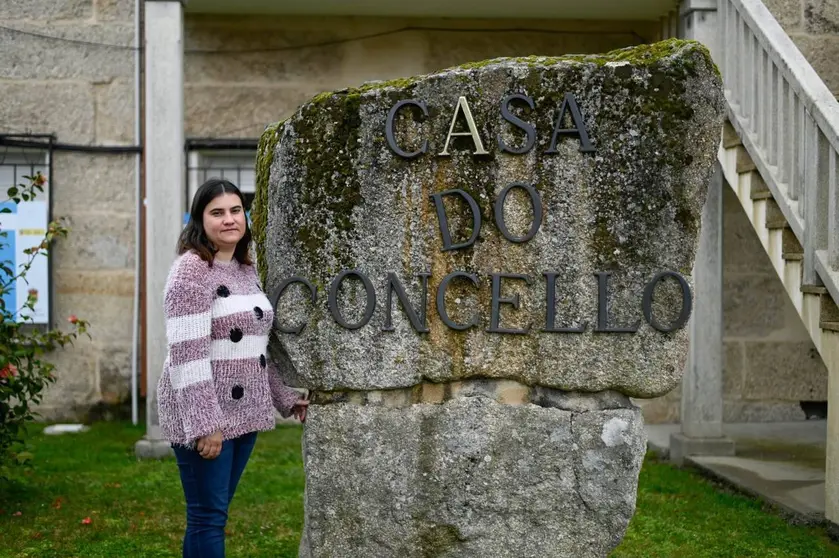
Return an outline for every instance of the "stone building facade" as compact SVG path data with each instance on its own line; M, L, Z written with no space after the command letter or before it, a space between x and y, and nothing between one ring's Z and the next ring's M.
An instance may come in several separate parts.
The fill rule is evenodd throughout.
M131 398L131 374L141 369L140 350L135 350L141 305L137 304L139 187L143 184L140 159L130 148L142 145L143 59L143 0L10 0L0 6L0 134L54 134L57 142L78 147L54 152L50 181L54 218L66 218L72 234L55 247L52 276L53 316L59 328L70 313L91 321L91 339L54 355L60 380L47 393L40 412L49 420L97 418L105 408L125 410ZM369 81L426 73L457 64L494 57L599 52L659 39L662 20L630 18L612 20L411 18L352 16L278 16L200 13L187 3L184 19L184 109L187 183L193 187L208 175L233 172L246 190L252 186L254 143L266 125L289 116L299 104L322 91L339 89ZM736 200L725 194L724 263L725 421L805 419L800 401L826 401L827 373ZM769 0L767 4L831 87L839 91L839 72L833 63L839 53L839 3L835 0ZM643 405L649 422L676 422L679 418L679 390ZM124 151L88 150L89 146L120 146Z

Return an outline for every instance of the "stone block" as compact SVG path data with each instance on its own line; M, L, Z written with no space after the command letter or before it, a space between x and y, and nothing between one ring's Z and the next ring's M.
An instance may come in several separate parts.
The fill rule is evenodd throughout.
M633 400L633 403L637 404L641 410L645 424L671 424L680 422L680 403L672 401L665 397L644 400L644 399Z
M135 0L93 0L96 21L118 21L133 22L134 16L134 12Z
M0 29L0 48L3 52L0 62L0 75L7 79L57 80L61 79L106 82L118 77L134 79L134 52L126 47L132 46L134 29L132 25L117 23L101 25L87 23L46 27L30 23L15 23L16 29L89 43L100 43L96 45L46 39ZM48 85L39 84L31 87L48 88L64 88L63 84Z
M802 0L763 0L763 2L775 18L788 34L802 28Z
M70 345L52 352L44 358L55 365L54 374L57 380L45 390L43 400L37 408L46 420L76 420L88 405L94 402L98 396L98 366L99 350L85 337L77 340L74 345Z
M333 88L339 88L349 84L340 84L345 45L339 44L308 48L271 51L299 45L312 44L332 41L352 35L352 31L327 25L320 28L298 27L274 21L275 26L228 23L195 19L185 22L185 38L186 50L184 66L186 83L224 83L275 84L283 82L318 82L331 83ZM386 48L365 63L374 64L376 59L393 57ZM203 52L213 50L236 51L223 53Z
M744 351L742 342L723 342L724 353L723 364L723 398L739 398L743 392L744 380Z
M826 35L793 35L792 38L796 45L834 95L839 94L839 65L835 64L839 56L839 37Z
M680 422L681 417L680 413L682 396L682 381L674 389L659 397L650 399L636 398L631 398L631 402L642 410L645 423L652 424L657 424L676 423Z
M128 297L134 296L134 270L94 270L62 269L53 269L53 288L56 295L76 294Z
M41 21L50 20L75 19L89 19L92 14L92 0L3 0L0 4L0 20L37 20Z
M66 238L56 239L52 255L54 268L93 269L124 269L133 268L135 264L135 232L136 220L133 214L75 213L65 213L59 216L70 230Z
M103 212L98 218L104 218L104 212L127 214L134 212L136 205L136 167L134 154L91 154L67 152L54 152L52 184L53 208L54 215L69 214L87 211Z
M353 87L375 80L387 80L421 74L428 71L424 55L427 45L421 33L414 31L356 41L343 45L343 61L341 74L343 83Z
M727 423L748 422L783 422L805 420L806 416L798 402L784 401L752 401L736 400L736 401L723 401L723 422Z
M818 401L827 399L827 385L828 375L827 370L818 352L811 342L782 342L775 341L766 343L758 342L745 342L747 372L746 372L743 395L745 399L761 400Z
M823 34L839 34L839 0L804 0L804 18L806 31L810 33Z
M500 384L496 390L496 396L499 403L510 405L514 405L523 404L529 401L530 392L528 387L517 383L518 382L500 382Z
M445 397L445 386L442 384L437 384L426 382L422 384L421 393L421 403L435 404L442 403Z
M679 466L683 465L686 458L690 456L699 456L703 455L720 456L731 456L735 455L735 445L734 441L726 437L712 438L694 438L686 436L681 433L673 433L670 438L669 457L670 461Z
M406 283L409 297L417 293L413 274L430 269L429 290L437 289L446 275L466 268L477 275L476 285L457 280L439 299L457 324L478 315L478 327L457 332L433 309L428 316L429 336L418 336L400 314L394 333L381 335L385 304L376 305L365 328L350 331L333 320L324 306L325 292L314 313L292 295L282 297L277 311L285 322L309 324L302 335L282 337L303 387L322 390L382 389L416 385L422 379L442 382L477 377L506 379L572 391L614 390L636 397L656 397L674 388L683 372L689 333L683 328L665 336L643 324L640 295L654 275L664 269L691 273L699 221L722 124L721 97L704 94L719 85L705 72L682 93L670 72L684 55L706 69L705 51L694 45L673 47L672 57L655 69L673 81L672 95L691 109L671 121L679 130L659 128L662 116L637 112L636 81L649 79L650 70L557 59L530 61L506 60L419 77L415 83L373 84L361 91L343 91L317 96L281 125L270 174L263 168L269 219L263 231L268 288L272 291L284 277L303 276L325 288L342 269L364 269L379 301L385 301L384 282L390 272ZM563 142L561 155L542 157L552 141L550 132L541 133L539 144L524 157L512 157L497 151L496 138L511 128L501 117L497 102L506 92L524 90L544 101L529 117L538 130L551 130L565 91L579 90L583 66L585 79L599 84L581 98L583 112L595 123L599 154L588 160L576 142ZM525 243L508 242L493 222L494 201L507 184L524 180L538 184L544 216L537 236ZM459 187L470 194L484 220L479 243L461 252L443 250L431 193ZM385 121L397 96L420 96L435 109L421 127L421 138L429 138L428 155L411 163L390 152L384 139ZM478 159L462 143L450 157L440 157L457 96L468 96L478 125L495 155ZM533 327L527 335L494 335L490 323L490 274L502 269L528 275L530 283L505 281L505 296L520 296L520 309L505 308L501 320L507 328ZM610 270L610 324L640 324L635 335L602 335L593 331L598 309L596 272ZM588 324L583 335L542 332L545 321L544 271L561 268L557 284L559 325ZM682 305L682 291L669 280L656 291L652 314L666 324L674 322ZM532 223L532 205L526 193L516 192L508 200L503 212L513 234L522 235ZM696 138L678 142L680 165L667 166L668 179L659 174L658 191L649 189L648 168L660 168L660 150L676 148L668 139L682 133ZM367 300L357 281L345 286L340 311L355 322ZM452 228L472 226L470 216L449 209ZM658 86L648 83L642 93L657 96ZM409 136L396 140L413 146L419 139ZM404 121L401 130L413 129Z
M784 307L786 293L776 275L728 274L723 276L723 317L725 337L748 338L764 337L786 327L786 315Z
M125 297L99 294L95 295L85 294L56 294L53 300L53 318L55 326L67 329L67 319L71 314L90 322L88 331L93 339L99 344L105 346L111 343L124 344L132 339L133 333L133 297Z
M768 275L774 272L769 259L759 240L754 228L745 213L738 199L730 188L725 188L723 192L723 261L724 273L738 272L749 273L764 273Z
M416 405L399 409L341 404L311 406L303 439L307 502L306 521L299 555L305 558L371 556L492 556L587 557L604 556L618 544L635 510L634 495L646 441L639 410L618 409L578 413L532 405L502 405L483 397L466 397L435 405Z
M299 105L307 101L320 92L321 88L313 83L302 86L277 87L197 85L186 85L185 90L185 128L187 136L200 137L258 137L270 123L290 116Z
M134 124L135 116L134 82L120 79L107 84L100 84L95 86L96 98L96 142L102 144L135 144L135 138Z
M99 360L99 388L102 401L107 404L118 404L130 399L131 393L132 353L131 346L110 345L103 348Z
M61 142L90 143L94 138L94 97L90 86L82 83L57 83L53 84L17 82L0 82L0 99L4 99L0 106L0 132L16 132L25 131L37 133L55 133Z

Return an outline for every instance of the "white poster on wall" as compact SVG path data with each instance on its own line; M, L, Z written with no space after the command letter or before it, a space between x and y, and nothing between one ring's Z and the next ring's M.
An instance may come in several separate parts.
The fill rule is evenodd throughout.
M47 256L42 253L33 257L23 251L39 246L44 239L48 227L49 209L45 184L45 192L38 192L35 201L22 201L15 205L5 194L10 186L28 183L24 176L33 176L35 172L47 173L43 163L34 164L23 156L13 157L7 155L0 163L0 189L2 202L0 208L8 208L11 212L0 213L0 231L6 234L0 237L0 261L18 276L28 261L33 263L24 277L10 283L10 278L7 273L0 271L0 282L5 286L1 294L6 314L13 313L16 321L43 325L49 322L49 269ZM29 294L35 294L37 299L33 311L24 309Z

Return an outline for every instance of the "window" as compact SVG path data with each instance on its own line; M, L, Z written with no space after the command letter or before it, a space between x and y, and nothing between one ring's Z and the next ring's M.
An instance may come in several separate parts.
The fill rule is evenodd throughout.
M49 183L44 185L44 192L38 192L37 199L16 204L7 197L6 192L10 187L30 183L25 177L41 172L49 181L48 154L41 150L27 150L0 146L0 184L3 194L0 198L0 207L9 211L0 213L0 232L6 233L0 239L0 260L14 270L15 274L19 273L21 266L32 260L32 264L26 275L26 279L19 279L2 296L2 303L7 311L16 312L22 309L30 293L37 295L33 316L17 315L18 321L26 321L40 325L49 324L50 284L49 260L41 254L33 258L22 251L40 244L45 236L50 216L49 193ZM5 274L0 274L0 280L9 280Z
M228 180L238 187L245 197L245 210L249 213L255 192L255 152L250 150L221 150L205 151L190 151L188 155L187 206L187 213L191 204L196 191L209 178L223 178Z

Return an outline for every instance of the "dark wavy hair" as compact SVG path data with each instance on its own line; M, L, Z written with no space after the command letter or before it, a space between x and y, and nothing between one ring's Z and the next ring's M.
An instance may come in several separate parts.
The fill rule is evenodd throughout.
M235 194L239 197L244 211L245 203L243 195L237 187L227 179L211 178L201 185L194 196L190 212L190 217L178 240L177 251L179 255L191 250L195 251L203 260L208 262L211 266L218 249L214 247L206 235L203 225L203 213L207 205L218 196L227 193ZM252 235L246 217L245 222L245 233L234 249L233 257L242 264L252 265L249 250Z

